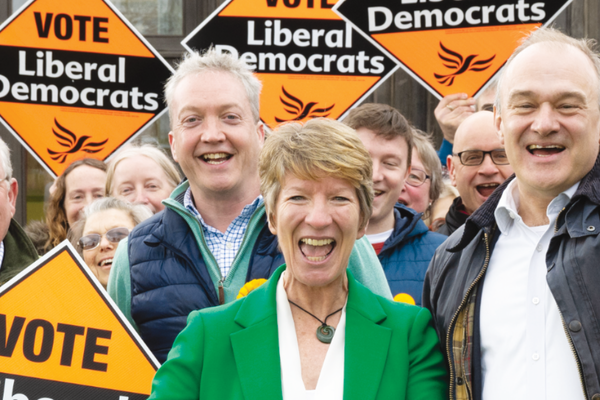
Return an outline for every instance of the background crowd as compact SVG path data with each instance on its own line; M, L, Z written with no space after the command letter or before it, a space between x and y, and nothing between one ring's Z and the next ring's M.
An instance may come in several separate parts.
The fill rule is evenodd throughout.
M600 399L600 344L597 285L600 278L593 260L599 252L597 237L600 223L597 161L600 143L600 59L587 40L575 40L551 29L539 29L512 55L501 77L475 100L461 93L443 98L434 112L445 139L437 151L428 136L388 104L364 104L352 110L342 122L321 119L283 125L268 133L259 118L260 81L238 59L212 51L188 54L164 87L171 120L171 158L151 145L124 147L106 163L92 159L75 160L53 184L45 221L35 221L22 230L12 218L19 185L12 177L8 147L0 142L0 157L5 195L0 216L1 284L67 238L161 363L165 363L156 376L152 398L238 398L249 393L283 393L284 398L418 398L497 399ZM260 345L267 355L259 368L242 368L239 360L252 358L251 345ZM353 371L345 357L374 373ZM211 313L195 311L227 304Z

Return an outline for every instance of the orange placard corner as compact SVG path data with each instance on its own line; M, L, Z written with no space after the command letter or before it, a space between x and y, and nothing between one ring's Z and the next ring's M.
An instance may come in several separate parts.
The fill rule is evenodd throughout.
M13 379L15 389L24 390L34 386L43 393L44 389L65 393L62 398L89 398L91 393L100 394L112 393L108 398L120 398L113 393L128 396L132 400L146 398L150 392L152 380L159 364L149 352L133 329L119 312L97 280L75 254L75 250L66 240L0 289L0 326L5 326L5 332L10 338L0 364L0 378Z

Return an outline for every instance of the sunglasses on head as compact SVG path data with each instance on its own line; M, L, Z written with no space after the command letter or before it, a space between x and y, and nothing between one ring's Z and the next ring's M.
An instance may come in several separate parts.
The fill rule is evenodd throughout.
M106 236L107 240L113 243L118 243L129 235L130 231L128 228L122 227L118 227L109 230L103 235L95 233L89 234L84 236L80 238L78 243L80 247L84 250L90 250L95 248L99 246L102 236Z

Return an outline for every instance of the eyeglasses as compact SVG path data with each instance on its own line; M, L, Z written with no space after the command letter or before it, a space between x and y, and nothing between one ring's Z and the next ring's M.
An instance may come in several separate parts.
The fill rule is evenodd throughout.
M424 184L427 179L431 179L432 178L428 175L427 175L425 171L419 169L411 168L411 171L405 182L409 185L414 187L418 187Z
M113 243L118 243L129 235L130 231L128 228L122 227L118 227L109 230L103 235L95 233L89 234L80 238L78 242L79 246L84 250L91 250L99 246L102 236L106 236L107 240Z
M496 149L491 151L473 150L469 150L461 152L457 154L453 152L453 156L458 156L462 164L466 166L477 166L482 164L485 157L485 155L489 154L494 164L499 165L508 165L509 163L506 153L505 149Z

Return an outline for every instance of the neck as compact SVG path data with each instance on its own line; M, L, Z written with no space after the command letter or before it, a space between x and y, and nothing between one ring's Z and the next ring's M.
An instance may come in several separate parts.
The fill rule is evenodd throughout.
M239 193L224 192L212 193L195 188L191 186L194 205L204 219L205 223L221 232L225 232L233 220L240 215L245 206L252 203L260 193L258 185L255 190L248 190L238 191Z
M381 233L393 229L395 225L395 220L394 209L392 208L391 212L387 214L384 218L375 219L371 218L368 223L366 233L367 235L371 235Z
M559 194L549 193L531 193L528 191L521 188L517 181L517 188L519 196L518 212L526 226L540 226L549 224L549 220L547 216L547 208L551 201Z
M293 278L292 274L286 271L283 276L284 288L289 299L322 320L329 314L345 305L348 293L348 280L345 271L339 279L324 287L313 287L302 284Z

